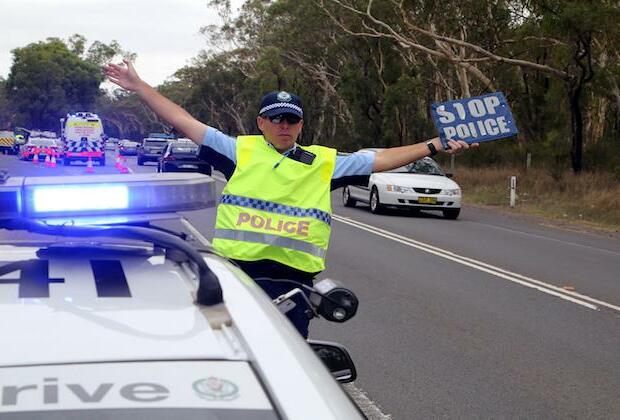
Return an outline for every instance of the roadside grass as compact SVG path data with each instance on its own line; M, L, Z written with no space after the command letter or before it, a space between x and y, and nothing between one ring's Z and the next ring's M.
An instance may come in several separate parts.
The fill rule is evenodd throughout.
M573 223L609 231L620 232L620 180L616 174L584 172L576 176L571 171L564 172L558 180L554 179L550 171L542 169L531 169L527 171L515 167L487 168L455 167L454 178L463 190L463 200L465 204L474 204L501 207L511 211L545 217L568 223ZM515 208L510 208L510 176L517 176L516 188L517 198Z

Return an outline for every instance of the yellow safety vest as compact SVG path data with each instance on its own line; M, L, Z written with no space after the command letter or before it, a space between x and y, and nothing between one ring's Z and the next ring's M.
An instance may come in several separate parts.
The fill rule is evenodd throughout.
M245 261L255 261L265 259L273 260L305 272L317 272L325 269L325 257L329 243L331 219L331 201L330 188L336 160L336 150L321 146L310 146L304 148L317 155L311 165L286 158L267 143L263 136L239 136L236 143L236 169L224 189L217 212L213 245L216 250L226 257Z

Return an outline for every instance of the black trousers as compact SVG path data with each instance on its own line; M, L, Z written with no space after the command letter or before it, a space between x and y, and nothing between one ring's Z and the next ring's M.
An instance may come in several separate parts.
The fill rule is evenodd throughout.
M275 261L270 260L248 261L234 260L235 263L247 274L256 281L263 290L273 299L298 287L309 297L304 289L292 283L277 281L278 280L293 280L308 286L312 286L314 277L321 272L312 273L304 272ZM297 304L294 308L285 314L304 338L308 337L309 324L311 316L308 312L310 309L304 299L300 295L296 295L291 299Z

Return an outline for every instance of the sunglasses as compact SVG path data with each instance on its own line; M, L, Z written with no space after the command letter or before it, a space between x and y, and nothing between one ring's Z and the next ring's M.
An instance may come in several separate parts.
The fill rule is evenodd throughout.
M263 117L275 124L281 124L285 120L288 124L293 125L298 124L301 120L302 118L293 114L282 114L278 115L272 116L267 116Z

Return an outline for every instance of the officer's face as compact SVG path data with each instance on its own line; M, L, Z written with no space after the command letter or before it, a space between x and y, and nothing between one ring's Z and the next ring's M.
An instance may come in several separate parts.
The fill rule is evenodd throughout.
M285 118L280 119L279 123L272 122L269 118L264 118L259 116L257 119L257 124L267 141L268 141L280 152L284 152L293 146L302 129L303 123L303 119L296 123L291 123Z

